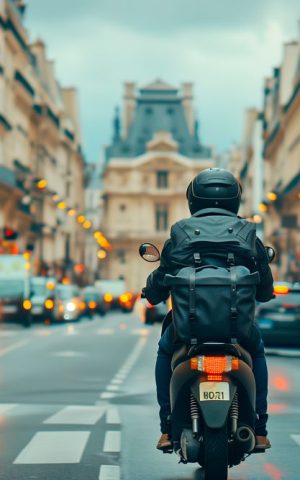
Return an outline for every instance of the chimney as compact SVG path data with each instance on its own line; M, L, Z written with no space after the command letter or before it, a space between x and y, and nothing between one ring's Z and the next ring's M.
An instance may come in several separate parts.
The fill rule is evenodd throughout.
M194 136L194 131L195 121L193 109L193 83L187 82L183 83L181 87L182 93L182 102L187 122L190 135Z
M123 137L125 140L128 135L129 128L132 122L134 115L135 106L136 102L136 98L135 93L136 87L135 83L131 82L125 82L124 85L124 108L123 117L124 115L123 122Z

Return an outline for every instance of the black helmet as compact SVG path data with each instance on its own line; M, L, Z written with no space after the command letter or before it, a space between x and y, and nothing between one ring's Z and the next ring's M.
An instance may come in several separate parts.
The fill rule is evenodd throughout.
M227 210L236 213L238 212L241 200L242 188L238 181L230 172L223 169L214 168L204 170L194 178L187 188L186 196L188 200L190 212L193 214L199 210L210 208L218 208Z

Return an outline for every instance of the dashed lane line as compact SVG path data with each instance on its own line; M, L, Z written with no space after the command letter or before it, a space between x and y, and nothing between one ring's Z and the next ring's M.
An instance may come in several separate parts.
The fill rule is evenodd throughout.
M90 435L90 431L79 431L59 432L56 431L52 432L37 432L32 439L16 458L13 464L55 464L80 463L82 456Z
M102 465L100 469L99 480L120 480L121 476L120 472L120 468L119 466L111 465Z
M11 352L17 350L17 349L22 347L29 343L29 340L22 340L20 341L15 343L7 347L3 348L0 349L0 357L2 357Z
M103 451L105 453L119 453L121 449L121 435L120 431L107 431L105 435Z
M290 435L293 440L300 446L300 434L293 434L291 435Z
M95 425L106 412L106 408L99 406L67 406L52 416L47 419L42 423L47 424L73 425Z
M116 397L117 395L116 393L110 392L105 391L100 394L100 399L107 400L111 399Z
M109 424L113 424L117 425L121 423L120 421L120 417L118 408L116 407L109 407L106 413L106 423Z

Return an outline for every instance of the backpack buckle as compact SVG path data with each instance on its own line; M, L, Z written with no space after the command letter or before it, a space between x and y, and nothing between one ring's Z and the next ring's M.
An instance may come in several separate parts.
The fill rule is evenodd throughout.
M193 254L195 265L196 267L201 265L202 261L201 262L201 257L200 253L195 253Z
M235 257L233 253L228 253L227 260L229 267L234 266L235 266Z

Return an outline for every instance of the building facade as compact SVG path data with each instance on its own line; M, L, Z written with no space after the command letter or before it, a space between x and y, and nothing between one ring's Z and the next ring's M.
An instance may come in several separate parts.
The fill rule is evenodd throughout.
M277 278L300 282L300 134L299 130L300 120L300 34L298 40L285 44L282 64L274 70L272 77L266 79L265 85L264 108L264 146L265 168L265 194L263 200L264 209L265 235L266 242L273 244L277 252L276 271Z
M0 251L5 252L11 248L12 244L3 238L3 228L10 228L17 232L18 237L14 245L15 252L32 251L36 273L63 273L77 263L83 261L84 241L84 233L76 221L75 213L84 211L84 162L81 150L81 141L76 89L70 88L61 88L55 76L54 65L47 57L44 43L40 40L31 45L23 21L25 6L23 0L0 0Z
M100 231L101 229L103 204L102 185L102 172L99 164L86 164L85 175L85 216L92 224L93 231ZM89 283L93 283L96 279L101 277L101 271L102 265L101 261L98 257L100 246L95 240L94 236L90 234L90 230L86 232L85 247L85 264L87 271L88 279Z
M211 148L203 146L199 139L197 122L194 117L192 84L184 84L180 90L159 80L137 91L134 84L125 84L123 123L123 130L117 113L114 123L114 136L112 144L106 149L106 163L103 175L103 192L104 196L103 215L103 228L112 246L112 251L104 262L105 268L103 275L112 279L124 278L128 289L134 292L139 292L153 266L141 260L138 253L138 246L144 242L152 242L161 249L169 234L171 225L180 219L189 215L185 194L187 186L194 176L204 169L215 165Z

